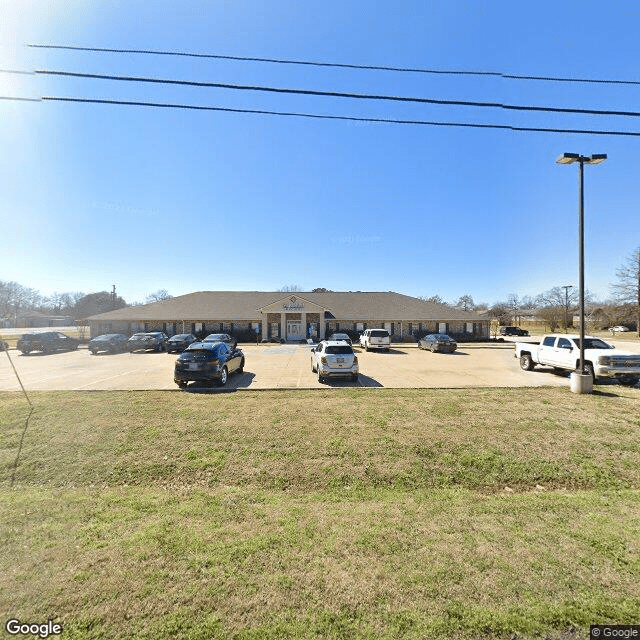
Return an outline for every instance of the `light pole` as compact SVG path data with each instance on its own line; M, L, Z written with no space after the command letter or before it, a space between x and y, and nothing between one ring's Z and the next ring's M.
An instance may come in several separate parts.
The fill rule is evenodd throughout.
M568 289L573 288L573 286L571 285L563 285L565 286L560 287L565 289L565 304L564 323L565 333L567 332L568 322Z
M578 162L580 166L579 175L579 289L580 321L580 349L579 372L580 376L585 376L584 365L584 339L585 335L584 326L584 296L585 292L584 281L584 164L600 164L607 159L607 154L594 154L590 156L581 156L580 154L568 153L564 153L555 161L559 164L570 164ZM586 384L583 378L577 385L576 391L579 393L589 393L592 389L592 379Z

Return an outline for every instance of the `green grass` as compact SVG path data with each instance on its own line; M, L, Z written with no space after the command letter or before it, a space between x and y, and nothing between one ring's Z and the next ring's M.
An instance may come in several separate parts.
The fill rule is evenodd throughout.
M640 604L640 422L637 390L620 388L610 395L576 396L562 389L283 391L208 395L162 392L38 393L12 486L13 467L26 415L24 399L13 393L0 393L0 541L0 595L7 616L33 621L55 617L64 625L64 638L512 638L556 637L571 627L587 638L589 624L600 622L636 623Z

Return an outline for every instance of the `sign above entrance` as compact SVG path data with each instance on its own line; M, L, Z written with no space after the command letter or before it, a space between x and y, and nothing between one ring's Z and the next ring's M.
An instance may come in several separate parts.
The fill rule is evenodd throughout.
M304 308L304 304L302 302L298 302L295 296L291 296L288 303L283 304L282 307L285 311L292 311L299 310Z

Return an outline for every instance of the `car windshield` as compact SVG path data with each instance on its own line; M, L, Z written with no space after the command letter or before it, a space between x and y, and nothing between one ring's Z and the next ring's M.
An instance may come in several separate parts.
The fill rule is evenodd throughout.
M325 353L329 354L350 355L354 353L350 346L346 345L330 345L325 348Z
M175 341L188 339L190 336L190 334L178 334L169 339L172 341Z
M99 341L108 341L114 339L118 337L118 334L107 334L96 337L92 340Z
M133 335L132 335L130 339L137 339L145 336L147 334L141 333L137 333Z
M385 330L373 330L375 331L371 331L370 336L373 337L388 337L389 333Z
M335 333L337 334L333 334L331 337L336 340L342 340L349 339L349 337L347 334L339 333Z
M452 340L448 335L444 334L437 334L432 337L435 339L441 341L450 341Z
M229 337L225 334L212 334L207 336L204 340L206 342L219 342L223 341Z
M615 347L598 338L585 338L584 345L585 349L614 349ZM580 338L573 339L578 347L580 349Z

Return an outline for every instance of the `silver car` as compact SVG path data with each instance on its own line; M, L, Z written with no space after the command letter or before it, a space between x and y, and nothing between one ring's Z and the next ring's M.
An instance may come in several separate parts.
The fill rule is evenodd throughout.
M317 373L319 382L323 382L326 378L335 377L349 377L355 381L358 379L359 369L358 360L351 346L341 341L323 341L311 350L311 368L312 372Z

